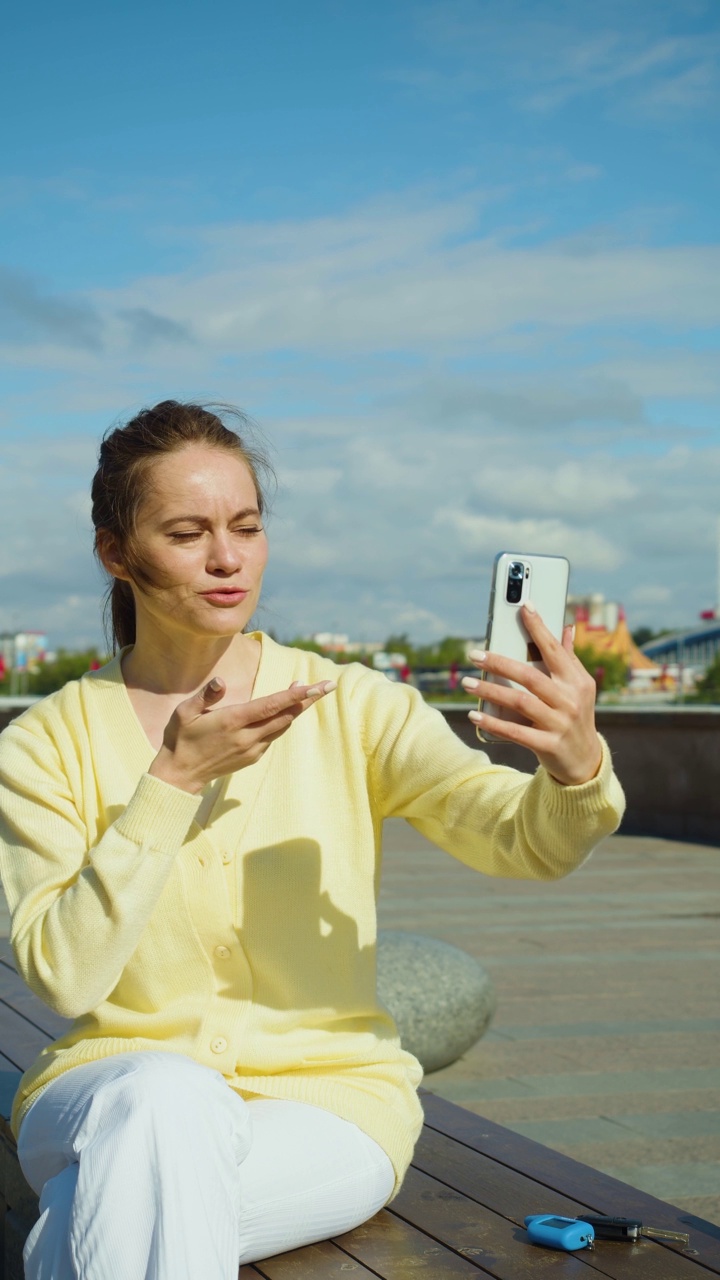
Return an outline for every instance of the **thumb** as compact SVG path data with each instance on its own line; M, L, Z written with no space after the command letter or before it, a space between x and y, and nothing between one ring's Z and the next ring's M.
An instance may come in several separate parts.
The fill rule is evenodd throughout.
M222 678L215 676L195 695L194 701L199 701L202 709L212 706L220 700L226 691L226 686Z

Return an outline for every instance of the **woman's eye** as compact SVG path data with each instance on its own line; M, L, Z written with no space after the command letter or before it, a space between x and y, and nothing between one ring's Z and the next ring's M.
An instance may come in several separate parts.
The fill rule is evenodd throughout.
M170 534L171 540L175 542L189 542L198 539L203 536L204 531L200 530L187 530L183 531L176 531ZM259 535L264 531L262 526L240 526L232 532L244 537L249 537Z

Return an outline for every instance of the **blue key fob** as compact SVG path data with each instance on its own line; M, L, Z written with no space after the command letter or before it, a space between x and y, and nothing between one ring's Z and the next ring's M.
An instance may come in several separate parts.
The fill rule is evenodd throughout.
M573 1251L593 1247L594 1237L594 1228L588 1223L575 1219L553 1215L529 1215L523 1220L531 1241L536 1244L565 1251Z

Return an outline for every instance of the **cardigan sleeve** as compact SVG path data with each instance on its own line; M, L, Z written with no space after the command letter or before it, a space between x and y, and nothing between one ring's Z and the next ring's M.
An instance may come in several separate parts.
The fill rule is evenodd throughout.
M52 737L16 724L7 728L0 738L0 872L12 918L11 939L19 969L31 989L61 1016L77 1017L96 1007L112 992L150 917L198 807L198 798L145 773L125 808L92 848L84 823L73 800L70 786Z
M585 860L600 840L618 828L624 809L624 796L603 739L601 768L595 778L578 786L561 786L540 766L533 775L492 763L486 753L463 744L438 710L431 708L414 688L392 684L368 673L353 690L362 708L361 717L375 800L382 817L403 817L439 847L486 874L516 878L554 879L564 876Z

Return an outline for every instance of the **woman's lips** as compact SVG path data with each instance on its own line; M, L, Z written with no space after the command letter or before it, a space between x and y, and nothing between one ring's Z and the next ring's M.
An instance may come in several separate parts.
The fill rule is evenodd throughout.
M231 607L240 603L245 599L248 594L248 590L236 589L217 589L217 590L202 593L203 598L214 604L227 607Z

